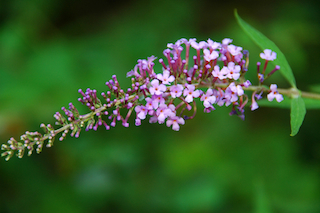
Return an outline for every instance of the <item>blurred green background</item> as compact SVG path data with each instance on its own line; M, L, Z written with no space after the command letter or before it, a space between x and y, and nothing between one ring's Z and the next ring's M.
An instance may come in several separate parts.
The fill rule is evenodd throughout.
M165 126L144 121L140 127L135 127L132 119L130 128L125 128L120 125L108 131L103 130L82 132L80 138L76 139L69 136L62 142L56 141L54 147L22 159L12 158L8 163L2 158L0 162L0 212L159 212L276 213L320 213L320 175L319 110L308 110L305 120L297 136L290 138L289 109L261 108L254 112L247 108L245 121L229 116L230 109L220 108L209 114L204 114L201 107L195 118L188 121L178 133ZM296 76L298 88L310 91L319 85L320 73L319 68L320 8L317 1L193 1L189 0L179 1L118 1L32 0L6 0L0 2L0 140L5 143L11 136L17 138L27 130L38 131L40 123L54 123L53 114L71 101L85 114L86 108L76 101L79 96L77 89L94 88L101 92L106 90L105 82L115 73L122 85L130 85L130 80L125 78L127 72L133 68L137 60L154 55L161 58L167 43L184 37L220 41L226 37L234 39L234 44L250 50L251 72L247 75L253 80L260 51L240 29L233 15L233 11L236 7L240 16L276 43L286 56ZM279 86L285 88L289 86L277 72L268 83L277 82Z

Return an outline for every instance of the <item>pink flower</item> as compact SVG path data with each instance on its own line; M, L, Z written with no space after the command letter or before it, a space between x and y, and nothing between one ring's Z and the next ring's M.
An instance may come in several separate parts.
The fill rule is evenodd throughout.
M242 47L239 47L232 44L230 44L230 46L229 44L227 48L228 50L231 54L231 55L235 56L241 53L242 49Z
M166 91L166 86L162 84L159 85L159 80L155 79L151 81L151 83L152 87L149 88L150 94L152 95L156 94L154 95L160 95L164 92Z
M277 102L281 102L283 100L283 96L282 95L278 93L277 89L277 85L275 84L271 84L270 86L270 90L271 90L269 94L268 93L267 98L269 101L273 101L273 100L275 97Z
M170 108L167 108L169 107L165 104L161 104L158 108L156 112L156 115L158 118L159 125L160 124L164 123L164 120L170 115L171 115L172 112Z
M209 62L218 58L219 57L219 53L216 51L212 51L210 54L210 50L206 49L203 50L204 55L204 59Z
M213 50L217 49L221 47L221 44L217 42L214 42L210 39L207 40L208 47L212 50Z
M247 88L251 85L252 85L250 81L248 80L244 82L243 85L246 89Z
M168 48L175 49L181 46L181 44L187 42L187 39L183 38L180 39L175 42L175 44L171 43L168 43L167 46Z
M148 111L146 107L145 106L141 106L139 105L135 107L135 110L137 114L137 117L142 120L145 119Z
M255 93L257 92L253 92L252 97L251 111L253 111L257 109L258 107L259 109L259 107L256 101L255 100Z
M194 40L190 42L191 45L194 49L199 50L207 47L207 43L205 41L201 41L198 43Z
M182 85L178 84L176 85L174 85L170 87L170 91L171 97L176 98L181 96L182 95L183 87Z
M217 77L221 80L228 78L227 77L226 75L229 73L229 70L226 68L221 69L221 72L219 67L217 64L214 68L213 72L212 70L212 75L215 77Z
M222 40L222 44L225 45L227 45L233 41L233 40L229 38L226 38Z
M158 117L155 115L156 116L152 116L149 120L149 123L156 123L158 121Z
M207 108L204 108L204 112L206 113L210 113L212 111L216 109L212 106L211 106Z
M241 86L239 85L235 86L235 84L233 81L227 88L225 92L225 98L230 101L233 102L237 101L238 100L238 96L240 96L244 94L244 92Z
M165 70L164 69L163 74L157 74L157 78L162 81L163 84L169 84L175 80L175 77L172 75L169 74L171 73L167 70Z
M135 119L135 124L136 126L140 126L141 124L141 120L138 118Z
M233 62L229 62L228 64L228 68L229 72L228 72L227 76L229 79L233 79L235 80L239 79L240 75L240 73L241 67L239 65L235 65L235 63Z
M195 90L195 86L193 85L188 85L187 83L187 85L183 92L183 95L186 96L185 101L189 103L193 101L193 98L195 98L199 97L200 93L199 90Z
M205 108L209 108L211 107L214 102L215 104L216 98L214 94L213 96L213 90L210 88L209 88L206 93L206 94L202 96L200 100L203 101L203 104Z
M153 95L152 98L152 105L154 109L157 109L160 104L164 104L165 103L165 99L160 95L159 96L155 95Z
M173 117L176 116L176 108L174 104L170 104L168 107L169 110L170 108L171 112L169 113L169 117Z
M184 125L185 123L184 119L180 117L176 116L169 118L166 123L167 127L170 127L172 124L172 129L176 131L178 131L180 128L179 124Z
M260 57L263 59L267 60L268 61L272 61L276 59L276 53L269 49L265 49L263 53L260 53Z
M154 102L154 100L149 97L146 97L145 99L147 103L146 102L146 106L145 106L147 110L152 110L157 108L158 107L158 103Z

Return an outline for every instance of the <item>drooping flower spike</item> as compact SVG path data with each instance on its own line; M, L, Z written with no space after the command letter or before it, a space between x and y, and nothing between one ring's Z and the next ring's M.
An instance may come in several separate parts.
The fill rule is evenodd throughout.
M68 108L62 107L63 115L59 112L55 113L56 125L61 128L54 128L51 124L39 126L44 130L43 134L36 132L27 132L21 136L20 141L11 138L7 143L2 145L3 155L8 161L16 153L20 159L26 150L30 156L35 149L38 154L44 146L51 147L56 136L62 141L69 134L78 138L83 127L87 131L91 129L96 130L101 126L108 130L120 123L125 127L129 127L128 119L135 113L135 125L139 126L145 119L151 123L165 124L176 131L180 130L181 126L186 124L186 120L193 119L197 111L196 103L200 100L204 112L208 113L216 110L217 107L226 106L231 106L230 115L237 115L244 120L244 107L251 102L251 111L255 110L259 107L257 101L267 94L267 99L271 102L274 98L280 103L283 99L282 95L277 91L277 84L272 84L268 90L262 84L266 78L270 77L274 72L280 69L279 65L265 77L267 62L276 59L276 54L270 50L265 50L259 55L266 61L263 70L260 69L261 62L257 63L257 70L259 86L253 87L251 82L244 77L248 69L249 53L241 47L231 44L233 39L225 38L221 43L210 40L197 42L196 39L188 39L183 38L173 43L169 43L163 53L165 58L157 60L162 66L162 71L155 71L154 66L156 62L156 57L152 56L146 59L140 59L134 69L127 73L127 77L131 77L131 87L125 90L121 87L115 75L106 84L108 91L101 93L102 99L98 98L97 91L88 88L85 92L79 89L81 97L77 100L88 108L89 113L81 115L74 105L70 103ZM185 116L185 110L194 112L192 116ZM190 48L195 49L197 55L191 56Z

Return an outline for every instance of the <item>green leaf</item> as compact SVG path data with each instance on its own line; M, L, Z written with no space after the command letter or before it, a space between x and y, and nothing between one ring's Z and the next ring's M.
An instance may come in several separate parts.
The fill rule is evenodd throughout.
M291 122L291 134L289 135L293 136L297 134L302 123L304 119L306 112L305 104L301 96L297 96L297 97L292 98L291 103L291 111L290 115L291 119L290 124Z
M286 59L284 55L276 45L270 40L260 32L251 26L238 16L237 10L235 10L235 16L240 26L245 32L262 50L266 49L270 49L275 52L277 53L277 59L271 62L272 63L280 66L280 73L283 75L293 88L296 88L296 84L295 79L290 66Z

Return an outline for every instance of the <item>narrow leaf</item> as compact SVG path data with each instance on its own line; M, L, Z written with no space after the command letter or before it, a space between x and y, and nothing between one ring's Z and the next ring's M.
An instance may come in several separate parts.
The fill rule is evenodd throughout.
M302 123L304 119L306 112L305 104L301 96L296 97L292 98L291 103L291 111L290 115L291 119L291 134L289 135L293 136L297 134Z
M284 55L276 45L270 40L260 32L251 26L238 16L237 10L235 10L235 16L240 26L249 37L263 50L266 49L270 49L275 52L277 53L277 59L271 62L274 64L280 66L280 73L283 75L293 88L296 88L296 84L295 79L290 66L286 59Z

